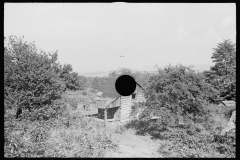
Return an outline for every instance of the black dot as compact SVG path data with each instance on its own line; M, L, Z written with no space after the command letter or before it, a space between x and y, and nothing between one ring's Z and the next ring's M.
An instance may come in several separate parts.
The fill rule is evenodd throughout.
M128 75L123 75L117 78L119 79L116 80L115 87L117 92L122 96L128 96L130 95L135 91L136 87L136 82L134 78Z

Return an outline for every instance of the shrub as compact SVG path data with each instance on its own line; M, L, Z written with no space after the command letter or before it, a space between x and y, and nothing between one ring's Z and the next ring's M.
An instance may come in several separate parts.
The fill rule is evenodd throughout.
M219 157L220 158L231 158L235 157L235 149L232 145L227 143L223 141L216 141L216 135L212 134L192 133L190 134L188 133L193 131L189 130L182 130L176 129L178 130L173 130L162 133L162 135L166 141L168 143L165 143L159 147L159 152L163 154L166 157L170 157L199 158L213 157L215 158Z
M146 93L147 102L148 106L152 107L156 109L160 107L165 107L171 110L175 113L179 112L181 114L189 113L193 113L194 115L199 114L203 111L202 106L205 100L210 100L208 99L215 97L218 92L209 84L204 81L204 77L201 73L197 73L189 67L187 67L180 65L174 67L170 66L158 70L158 75L151 77L149 86ZM157 105L153 105L153 102L159 104Z

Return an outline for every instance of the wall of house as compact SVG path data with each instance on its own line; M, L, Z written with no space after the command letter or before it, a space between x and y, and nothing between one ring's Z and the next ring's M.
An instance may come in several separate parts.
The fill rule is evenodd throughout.
M144 95L142 90L137 84L136 89L134 92L135 95L136 93L135 100L132 99L132 95L128 96L122 96L121 99L121 107L120 109L121 121L129 120L130 118L130 113L131 115L133 101L140 102L146 101L145 100Z
M132 100L131 102L132 98L132 97L131 95L129 96L121 96L121 106L120 113L121 117L120 115L121 121L123 121L129 119L129 117L131 113L132 107L131 109L132 105L131 107Z
M136 98L137 102L145 102L147 100L145 100L143 92L138 92L140 93L136 94Z
M134 93L136 94L136 101L139 102L144 102L145 100L143 90L137 85L136 89Z
M107 111L107 119L112 119L119 120L120 119L119 110L120 107L115 107L113 108L108 108ZM100 119L104 119L104 109L102 108L98 108L98 112L99 116Z

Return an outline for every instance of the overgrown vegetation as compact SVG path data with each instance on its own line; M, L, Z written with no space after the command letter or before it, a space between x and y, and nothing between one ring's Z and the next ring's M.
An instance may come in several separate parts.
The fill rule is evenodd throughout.
M214 50L212 57L214 63L216 64L212 67L211 67L210 71L206 71L203 73L207 76L206 81L214 85L215 87L216 88L220 90L219 100L235 100L236 98L236 51L235 44L234 44L229 40L224 40L223 42L218 44L218 45Z
M70 64L61 66L57 61L57 52L49 53L48 54L40 50L32 43L25 42L20 38L13 36L4 39L4 151L5 157L103 157L105 152L108 150L117 148L116 143L112 140L111 136L105 129L104 125L91 119L86 118L80 113L76 109L79 103L83 103L88 106L107 77L88 77L80 76L75 72ZM139 120L134 120L116 130L117 133L122 133L129 128L135 128L136 134L145 135L150 135L154 138L161 139L162 143L159 146L159 152L166 157L214 157L229 158L235 157L235 129L233 129L225 135L220 135L221 130L225 127L231 115L232 109L217 105L219 100L235 100L236 94L236 62L235 58L236 54L235 45L229 40L225 40L214 49L212 58L216 63L210 70L202 73L196 72L190 67L179 65L173 66L169 65L162 69L159 68L157 74L134 72L126 68L116 71L110 72L108 77L117 77L121 75L126 74L133 76L145 89L146 103L138 103L133 106L132 116L136 115L140 108L143 108L143 112L138 116ZM23 111L16 120L16 111L20 109ZM151 119L152 116L158 117L155 119Z
M4 156L7 157L102 157L107 150L117 148L116 144L112 140L109 134L105 131L105 127L101 123L85 118L79 113L69 112L69 108L67 104L70 104L70 108L74 110L77 106L77 102L82 100L86 102L85 98L74 100L68 97L63 94L66 89L74 90L81 89L81 84L76 73L71 73L72 69L71 65L65 65L62 67L57 61L57 52L47 54L43 51L39 51L34 44L25 42L20 38L13 36L5 38L4 49L4 138ZM16 112L19 108L23 113L19 112L18 119L15 118Z
M59 77L60 68L57 62L57 52L51 54L47 54L43 51L39 51L33 43L29 43L25 42L20 38L10 36L4 47L4 99L5 109L18 108L26 109L30 112L41 108L44 106L51 105L53 101L60 98L64 90L64 85L62 85L58 77Z
M133 128L136 130L136 134L144 135L148 134L155 138L163 140L158 151L166 157L187 157L191 158L204 157L214 157L229 158L235 157L235 129L230 130L227 134L221 135L220 133L226 125L229 119L231 114L229 114L231 109L224 106L218 106L217 103L220 100L224 100L234 99L235 95L235 72L234 68L235 60L235 54L234 45L229 41L225 41L220 43L216 49L214 49L213 58L216 63L214 67L211 68L211 72L197 73L189 67L186 67L182 65L168 66L163 69L158 69L158 74L150 77L149 84L145 91L145 95L147 99L147 103L136 104L133 108L132 115L136 114L139 108L145 108L139 117L140 121L134 120L125 125L126 128ZM156 119L150 119L154 116L159 117ZM213 73L209 75L206 73Z

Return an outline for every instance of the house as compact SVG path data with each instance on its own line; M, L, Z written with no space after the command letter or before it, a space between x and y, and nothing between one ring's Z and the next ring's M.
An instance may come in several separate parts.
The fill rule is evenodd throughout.
M108 98L107 104L101 107L98 107L98 113L100 117L105 119L105 121L120 121L122 122L130 119L130 115L132 110L132 104L136 103L137 102L144 102L145 100L143 93L143 89L141 85L137 82L136 83L136 88L133 94L132 94L128 96L122 96L116 91L115 87L115 83L117 79L118 78L108 78L100 89L99 91L102 92L102 96L100 97L107 98Z

